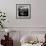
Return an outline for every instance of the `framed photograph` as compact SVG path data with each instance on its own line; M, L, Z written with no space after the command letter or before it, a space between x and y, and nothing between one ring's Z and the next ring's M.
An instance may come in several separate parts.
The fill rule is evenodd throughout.
M19 19L30 19L31 17L31 4L16 4L16 18Z

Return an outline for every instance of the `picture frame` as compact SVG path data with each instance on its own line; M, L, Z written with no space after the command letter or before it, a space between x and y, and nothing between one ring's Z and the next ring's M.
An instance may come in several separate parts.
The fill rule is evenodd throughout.
M16 18L19 19L30 19L31 17L31 4L16 4Z

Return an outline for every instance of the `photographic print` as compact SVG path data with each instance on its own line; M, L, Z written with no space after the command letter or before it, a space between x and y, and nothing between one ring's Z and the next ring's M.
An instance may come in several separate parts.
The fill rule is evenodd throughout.
M29 4L16 4L16 18L21 19L30 19L31 17L31 5Z

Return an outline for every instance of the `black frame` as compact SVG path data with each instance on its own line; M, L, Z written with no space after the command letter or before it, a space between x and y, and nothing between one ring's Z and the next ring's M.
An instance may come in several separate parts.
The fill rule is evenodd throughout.
M31 18L31 4L16 4L16 17L17 19L30 19ZM20 9L22 12L26 12L27 13L28 12L28 15L26 14L26 15L24 14L25 16L19 16L18 12L20 11L18 9ZM24 8L25 6L26 8ZM24 9L22 9L23 7ZM20 7L22 7L20 8ZM29 10L27 11L27 10ZM22 10L21 9L22 9ZM25 10L24 9L25 9ZM22 11L23 10L23 11ZM21 12L20 12L21 13ZM21 15L22 15L22 14ZM27 15L27 16L26 16Z

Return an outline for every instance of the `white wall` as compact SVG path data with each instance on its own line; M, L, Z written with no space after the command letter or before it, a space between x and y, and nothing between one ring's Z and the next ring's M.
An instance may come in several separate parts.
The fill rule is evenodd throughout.
M46 0L0 0L0 9L3 11L5 11L9 22L7 22L6 27L46 27ZM16 19L16 4L31 4L31 19Z
M31 31L38 31L39 32L40 31L45 31L44 33L46 33L46 5L46 0L0 0L0 10L4 11L5 12L6 12L7 17L8 21L5 26L7 27L11 27L7 29L11 29L11 31L20 31L20 36L28 33L29 31L29 35ZM31 19L16 19L16 4L31 4ZM16 33L16 35L18 39L18 35ZM12 27L14 28L11 28ZM18 27L18 28L17 29L17 27ZM22 28L19 28L20 27ZM23 27L24 27L24 28L23 29ZM37 32L36 32L36 33L37 33Z

